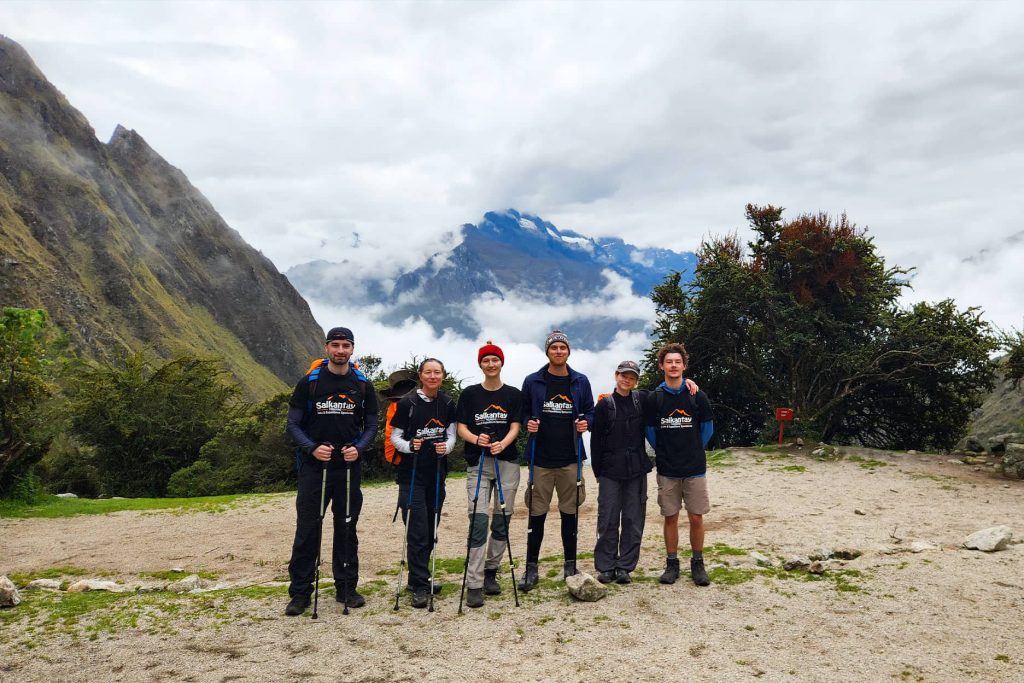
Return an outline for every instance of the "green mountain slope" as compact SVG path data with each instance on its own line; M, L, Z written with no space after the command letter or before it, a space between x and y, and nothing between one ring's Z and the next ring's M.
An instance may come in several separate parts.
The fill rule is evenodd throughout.
M230 228L182 172L161 158L138 134L119 126L108 144L98 141L89 123L48 81L18 44L0 35L0 304L45 308L84 356L105 357L122 348L150 348L165 357L181 351L223 355L237 378L253 398L283 389L320 349L321 331L306 303L274 265Z

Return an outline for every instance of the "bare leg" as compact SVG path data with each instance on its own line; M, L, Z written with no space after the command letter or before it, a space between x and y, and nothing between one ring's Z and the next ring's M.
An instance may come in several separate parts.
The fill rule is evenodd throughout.
M702 552L704 545L704 531L703 516L688 512L690 545L692 550ZM676 541L678 540L678 532L675 533ZM666 531L666 539L669 538Z
M679 539L678 523L679 513L664 518L664 537L666 550L669 555L677 552Z

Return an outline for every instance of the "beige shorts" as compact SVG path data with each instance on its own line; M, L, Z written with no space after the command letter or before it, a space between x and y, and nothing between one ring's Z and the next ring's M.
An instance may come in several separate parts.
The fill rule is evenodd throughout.
M576 514L577 464L570 464L559 468L551 468L535 467L531 502L531 487L527 484L524 499L531 515L535 516L547 514L554 490L558 493L558 508L561 513L570 514ZM586 498L585 483L581 478L579 489L579 504L582 505Z
M693 477L685 479L672 479L657 474L658 498L661 516L669 517L679 513L684 503L688 513L699 515L707 514L710 510L710 502L706 477Z

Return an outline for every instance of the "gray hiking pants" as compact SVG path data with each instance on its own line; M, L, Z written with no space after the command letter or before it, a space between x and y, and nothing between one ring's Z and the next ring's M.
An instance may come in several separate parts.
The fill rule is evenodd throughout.
M506 550L508 536L497 492L497 480L493 463L498 463L505 505L504 515L511 521L520 475L519 463L496 460L491 457L483 457L478 465L467 469L466 481L468 502L468 513L471 519L469 563L467 570L467 588L482 588L484 580L484 569L498 569ZM472 515L477 487L478 471L480 475L479 498L476 505L476 516ZM488 510L491 506L490 538L488 543Z
M647 475L623 481L598 476L598 516L597 529L598 537L594 553L594 564L597 571L602 572L620 569L630 572L636 568L639 558L645 521L647 494Z

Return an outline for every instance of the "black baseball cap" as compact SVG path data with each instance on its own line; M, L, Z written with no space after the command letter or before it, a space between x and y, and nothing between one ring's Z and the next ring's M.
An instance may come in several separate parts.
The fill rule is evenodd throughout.
M326 334L326 343L335 340L346 340L354 342L354 337L350 329L345 327L334 327Z
M638 364L631 360L625 360L619 364L616 370L617 373L623 373L630 372L636 374L638 378L641 373Z

